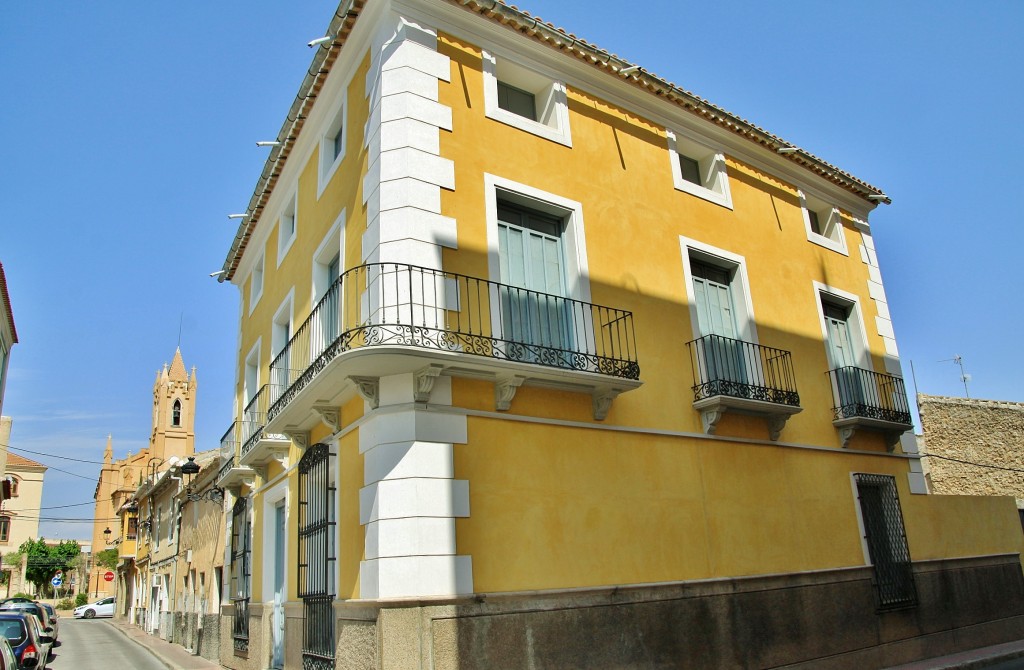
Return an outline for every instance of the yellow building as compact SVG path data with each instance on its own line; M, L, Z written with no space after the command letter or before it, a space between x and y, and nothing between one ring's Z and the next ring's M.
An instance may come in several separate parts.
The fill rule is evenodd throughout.
M1020 637L1024 602L1019 529L1012 499L926 496L895 339L868 218L886 193L791 144L597 47L494 0L344 0L331 20L262 172L219 276L239 288L240 320L235 419L221 444L228 455L219 482L232 492L221 662L233 669L583 667L759 667L829 660L837 668L882 665Z

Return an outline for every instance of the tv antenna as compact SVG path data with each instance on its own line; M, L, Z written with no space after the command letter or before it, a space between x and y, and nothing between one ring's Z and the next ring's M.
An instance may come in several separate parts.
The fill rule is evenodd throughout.
M969 399L970 397L968 389L968 384L971 380L971 375L964 372L964 368L962 358L958 353L952 359L944 359L939 362L953 362L959 366L961 374L960 378L964 385L966 397Z

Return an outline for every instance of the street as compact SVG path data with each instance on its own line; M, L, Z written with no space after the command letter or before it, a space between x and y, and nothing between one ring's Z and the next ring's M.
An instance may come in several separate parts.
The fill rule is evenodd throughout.
M107 670L112 667L121 668L132 668L136 670L165 670L165 666L146 650L138 645L112 626L107 619L84 620L62 617L60 623L58 645L53 650L52 659L46 667L55 670Z

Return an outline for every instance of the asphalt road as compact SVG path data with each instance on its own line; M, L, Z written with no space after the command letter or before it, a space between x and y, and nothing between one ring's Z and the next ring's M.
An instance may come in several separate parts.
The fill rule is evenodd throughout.
M54 647L50 662L46 667L52 670L109 670L113 668L130 668L134 670L166 670L165 666L148 651L134 642L104 619L85 620L62 617L60 622L58 646Z

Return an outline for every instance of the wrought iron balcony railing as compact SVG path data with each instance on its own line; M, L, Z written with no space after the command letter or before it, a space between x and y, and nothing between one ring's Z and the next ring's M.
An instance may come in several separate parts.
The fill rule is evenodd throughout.
M239 454L244 455L250 452L261 439L267 419L267 410L269 402L271 385L264 384L257 392L243 410L240 432L242 446Z
M904 380L900 377L849 366L828 371L832 388L835 405L833 411L835 420L862 418L907 425L913 424L905 387Z
M232 467L237 467L238 451L238 447L240 443L241 429L242 422L238 421L234 421L222 437L220 441L220 455L221 463L218 475L218 481L222 479Z
M506 360L635 380L639 378L632 313L625 311L458 274L403 264L383 263L360 266L347 271L334 282L271 365L271 405L267 419L272 419L340 353L363 347L396 345Z
M692 363L694 400L699 401L716 396L725 396L747 400L752 400L796 407L800 404L790 352L717 335L708 335L687 343Z

